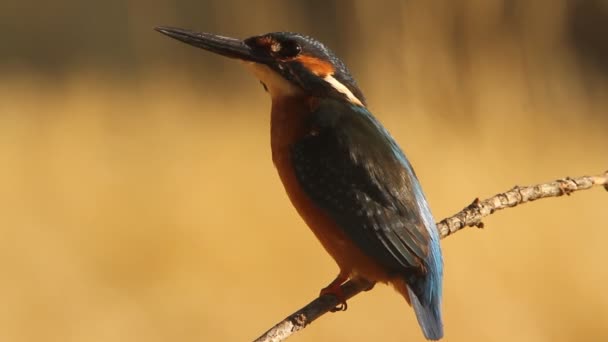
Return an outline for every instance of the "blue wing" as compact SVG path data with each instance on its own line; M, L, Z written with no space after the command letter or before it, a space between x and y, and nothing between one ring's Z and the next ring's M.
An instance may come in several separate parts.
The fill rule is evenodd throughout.
M366 109L341 101L328 99L321 101L319 107L310 115L308 124L309 134L292 146L291 158L298 181L306 194L340 226L362 251L396 276L403 276L420 301L425 305L440 297L442 265L437 233L428 205L412 168L402 151L381 124Z

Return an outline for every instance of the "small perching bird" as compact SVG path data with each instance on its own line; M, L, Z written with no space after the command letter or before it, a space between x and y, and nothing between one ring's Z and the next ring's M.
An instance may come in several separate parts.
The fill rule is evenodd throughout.
M340 286L349 279L392 284L413 308L426 339L436 340L443 336L441 309L443 264L438 235L432 215L415 173L403 152L388 132L367 108L365 98L343 62L321 43L309 37L294 33L278 32L255 36L242 40L170 27L157 27L159 32L189 44L227 57L244 61L270 94L272 100L271 121L271 136L272 158L288 196L298 212L340 268L339 276L320 292L335 295L341 300L343 310L346 305Z

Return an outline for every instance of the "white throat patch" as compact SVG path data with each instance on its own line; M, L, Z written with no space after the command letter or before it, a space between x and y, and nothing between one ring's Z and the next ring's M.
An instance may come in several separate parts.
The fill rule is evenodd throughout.
M258 78L265 85L272 99L295 95L302 91L299 87L286 80L280 75L269 67L265 65L253 62L244 62L245 67L252 71L256 78Z

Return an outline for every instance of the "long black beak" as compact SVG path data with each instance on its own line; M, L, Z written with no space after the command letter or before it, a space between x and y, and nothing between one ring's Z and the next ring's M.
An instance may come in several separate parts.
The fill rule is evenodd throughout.
M155 30L170 37L202 49L224 56L241 60L262 63L266 63L270 62L269 58L255 53L244 41L239 39L221 36L209 33L200 33L178 28L158 26Z

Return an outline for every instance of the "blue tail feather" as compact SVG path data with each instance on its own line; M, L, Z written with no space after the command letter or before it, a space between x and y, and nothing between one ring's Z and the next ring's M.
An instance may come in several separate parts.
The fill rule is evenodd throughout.
M415 293L414 293L408 285L408 291L411 302L416 314L417 319L422 329L425 336L428 340L440 340L443 336L443 325L441 315L440 303L433 300L423 305Z
M440 301L437 297L433 298L425 304L422 303L412 289L408 286L408 292L411 303L415 311L418 322L422 329L425 336L428 340L440 340L443 336L443 325L441 315Z

